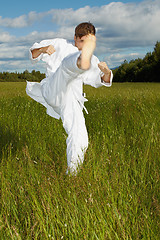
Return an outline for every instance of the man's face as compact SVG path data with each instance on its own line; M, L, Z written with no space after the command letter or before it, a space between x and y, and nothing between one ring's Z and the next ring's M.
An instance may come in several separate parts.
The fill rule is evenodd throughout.
M75 45L79 50L83 50L82 49L84 43L84 39L85 40L87 36L84 36L81 38L74 36Z

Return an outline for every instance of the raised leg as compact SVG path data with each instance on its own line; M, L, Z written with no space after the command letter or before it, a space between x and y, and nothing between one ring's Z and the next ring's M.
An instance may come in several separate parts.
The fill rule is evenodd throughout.
M69 56L64 59L59 67L56 72L52 74L48 79L47 77L45 82L44 80L44 83L41 88L42 90L42 94L44 98L47 103L48 104L54 108L56 112L60 113L61 104L63 103L64 95L65 97L67 90L68 92L68 84L72 81L77 78L79 74L83 73L85 70L78 68L77 64L77 60L80 54L80 52L78 52Z

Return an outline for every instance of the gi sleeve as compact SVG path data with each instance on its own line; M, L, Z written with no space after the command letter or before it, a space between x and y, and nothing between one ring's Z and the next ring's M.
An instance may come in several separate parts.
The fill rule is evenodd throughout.
M33 59L32 54L32 52L31 51L35 49L42 48L40 47L45 47L50 45L54 45L55 41L55 39L51 40L44 40L39 43L37 43L37 42L33 44L31 48L29 50L29 56L31 60L32 63L36 63L41 60L42 60L43 56L47 54L42 53L36 58Z
M107 87L111 87L112 86L113 74L113 73L110 69L111 74L110 78L110 82L108 83L103 81L102 78L104 74L102 71L100 72L101 80L101 84Z
M111 70L111 74L110 81L109 83L104 82L101 77L105 74L99 69L98 64L100 62L98 58L94 56L92 56L91 65L90 69L85 72L87 73L84 73L84 81L83 79L84 84L88 85L92 85L90 86L97 88L103 86L110 87L112 84L113 74Z

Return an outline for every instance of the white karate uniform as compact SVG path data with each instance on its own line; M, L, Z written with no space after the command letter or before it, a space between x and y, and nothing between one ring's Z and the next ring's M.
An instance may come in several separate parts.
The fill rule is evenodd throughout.
M62 118L63 126L68 136L66 141L67 145L67 160L68 170L72 173L76 173L79 165L83 164L84 158L84 154L88 146L88 136L85 124L85 120L83 114L84 102L88 100L82 96L83 88L83 83L90 85L97 88L103 85L110 87L112 83L113 75L111 71L111 76L110 83L103 83L101 80L102 73L98 67L99 61L97 57L93 55L91 61L91 65L90 69L86 71L78 68L77 65L77 59L81 52L73 44L69 43L64 39L57 38L52 40L45 40L39 43L35 43L30 50L30 54L32 62L36 62L40 60L44 61L47 65L46 78L39 83L33 82L27 82L26 93L32 98L45 106L47 110L47 114L57 119ZM48 46L49 45L53 45L56 51L52 55L44 54L42 53L38 58L34 59L32 57L31 50L42 47Z

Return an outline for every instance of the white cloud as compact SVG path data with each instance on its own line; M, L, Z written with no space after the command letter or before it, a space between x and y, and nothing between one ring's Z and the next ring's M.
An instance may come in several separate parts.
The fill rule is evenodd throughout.
M16 37L12 36L7 32L0 32L0 43L4 43L13 41L15 38Z
M87 6L86 7L78 9L79 10L67 9L53 9L48 13L52 15L52 21L60 26L71 26L76 25L81 22L85 20L83 19L88 19L88 15L89 17L92 13L94 8L89 8L91 7Z
M2 18L0 15L0 26L12 28L19 28L26 27L27 25L26 17L27 16L24 15L20 16L16 18L12 19L13 18Z
M29 13L27 17L27 20L28 24L31 24L37 21L39 21L44 18L44 17L48 15L48 12L37 13L34 11L33 11Z
M28 46L31 46L33 43L38 41L38 42L44 39L48 39L55 38L57 36L55 32L51 31L45 32L32 31L34 32L32 32L29 34L25 36L19 37L17 40L18 43L19 41L19 44L24 44Z
M47 14L48 16L48 12L38 13L37 13L33 11L31 12L27 15L22 15L18 17L14 18L2 18L0 15L0 26L4 27L13 28L22 28L27 27L31 25L35 22L37 22L44 18Z
M105 56L103 60L112 68L116 67L118 66L126 60L129 61L139 58L143 58L144 57L146 53L133 52L129 53L124 53L122 50L118 53L113 53Z
M83 21L89 21L93 22L98 29L97 37L104 43L108 44L112 44L114 47L120 44L125 45L130 45L132 46L152 44L160 37L160 27L159 29L160 21L160 1L156 0L151 1L144 1L138 4L134 3L129 3L125 4L120 2L113 2L107 5L100 7L96 7L90 8L89 6L76 10L71 9L59 10L53 10L49 12L54 16L52 18L53 22L58 24L60 27L67 28L75 25Z
M0 61L0 72L8 71L11 72L24 72L22 71L27 70L31 72L33 70L38 71L45 72L45 67L43 63L41 62L37 63L36 65L31 64L29 60L15 60L17 61L13 60L8 60L6 64L6 61Z
M0 59L5 59L5 58L7 59L20 58L22 59L26 57L26 51L28 51L28 49L24 46L10 46L5 44L1 44L3 45L0 45Z
M79 23L85 21L91 21L96 26L98 30L97 37L104 43L108 43L113 45L113 47L117 47L119 45L145 45L151 44L160 38L160 27L159 29L160 22L160 0L152 0L150 1L146 0L137 4L135 3L131 3L113 2L107 5L99 7L92 7L87 6L76 10L71 9L53 9L47 12L37 13L32 11L27 15L23 15L13 19L9 18L4 18L0 17L0 25L5 27L14 28L21 28L29 26L35 23L38 24L40 20L43 21L43 25L46 21L46 27L53 22L53 24L57 25L56 34L61 37L65 37L67 38L74 33L74 27Z

